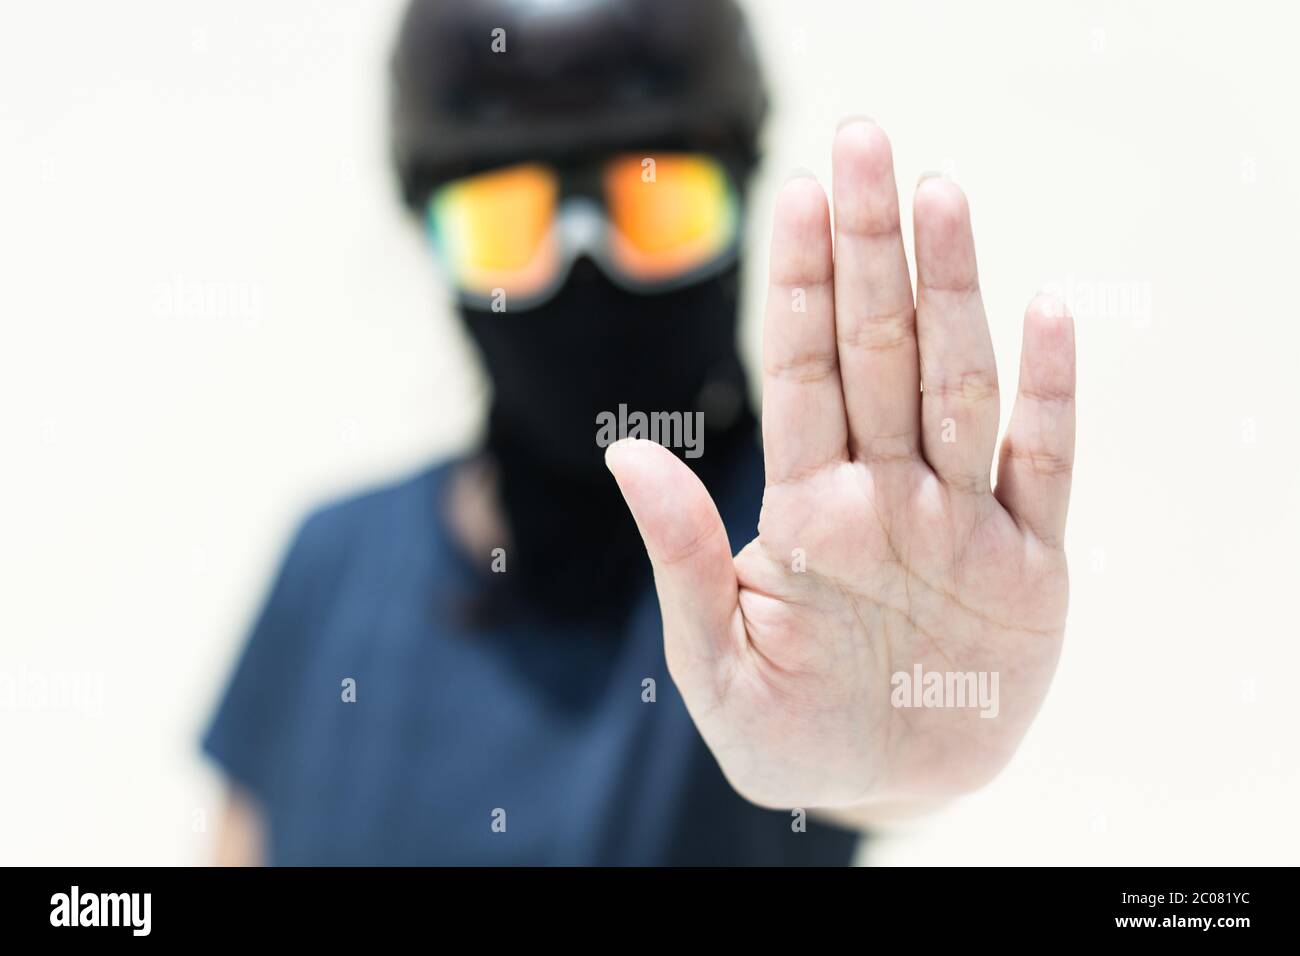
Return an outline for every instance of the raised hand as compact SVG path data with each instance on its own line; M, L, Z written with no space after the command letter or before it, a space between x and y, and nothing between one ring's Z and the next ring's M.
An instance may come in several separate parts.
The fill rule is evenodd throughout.
M1025 315L1019 390L1001 453L996 490L989 481L999 422L999 382L979 288L968 206L960 189L943 178L922 179L913 198L917 287L914 299L902 237L890 145L881 129L865 119L842 126L833 146L834 242L826 195L813 178L792 178L777 198L764 333L763 428L767 484L757 536L734 557L716 507L695 474L663 447L647 441L620 441L606 457L637 522L655 570L669 668L703 737L738 793L772 807L853 808L941 799L979 787L1009 761L1046 694L1061 648L1069 588L1063 541L1071 476L1074 423L1074 328L1061 303L1039 296Z

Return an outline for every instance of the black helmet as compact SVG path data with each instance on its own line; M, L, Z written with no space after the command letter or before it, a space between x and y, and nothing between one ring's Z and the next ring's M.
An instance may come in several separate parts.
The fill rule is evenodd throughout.
M563 160L601 150L672 148L716 151L747 169L756 158L758 133L768 100L744 17L732 0L412 0L404 16L393 57L392 148L405 202L416 211L439 182L493 166L530 159Z

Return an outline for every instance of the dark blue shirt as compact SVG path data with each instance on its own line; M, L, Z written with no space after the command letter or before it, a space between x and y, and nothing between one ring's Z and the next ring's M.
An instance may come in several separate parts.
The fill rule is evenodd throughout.
M806 832L795 832L791 812L756 808L733 792L698 734L665 667L658 605L651 587L636 600L620 636L607 628L537 623L473 626L458 609L490 566L472 567L455 545L440 509L452 465L443 464L398 483L319 510L303 522L202 744L229 776L259 800L268 829L267 862L274 864L799 864L842 865L851 861L857 834L808 821ZM752 538L762 497L762 467L756 451L717 500L734 545ZM644 679L655 680L655 702L643 701ZM344 680L355 680L355 702L344 702Z

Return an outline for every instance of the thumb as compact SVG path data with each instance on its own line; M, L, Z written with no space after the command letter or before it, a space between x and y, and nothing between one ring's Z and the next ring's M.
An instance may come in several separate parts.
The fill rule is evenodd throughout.
M740 621L738 613L738 587L733 559L725 527L707 490L691 469L664 447L649 440L622 439L606 449L605 463L613 474L637 524L652 563L664 627L666 656L679 684L684 676L674 663L719 658L733 647Z

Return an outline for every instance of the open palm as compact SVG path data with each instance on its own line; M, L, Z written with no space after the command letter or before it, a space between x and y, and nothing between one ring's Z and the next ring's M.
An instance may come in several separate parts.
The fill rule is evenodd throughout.
M1001 452L996 490L990 481L999 421L998 378L979 290L967 202L955 184L938 177L921 180L913 201L918 290L913 294L902 236L889 141L878 126L862 119L841 127L833 148L834 237L825 193L813 178L792 178L777 198L764 333L763 428L767 483L757 537L734 556L714 503L695 475L670 452L648 441L622 441L606 457L646 541L660 598L668 665L695 722L730 782L745 797L764 806L841 808L942 798L980 787L1006 764L1041 705L1059 657L1067 606L1067 568L1062 548L1073 454L1074 352L1072 323L1060 302L1039 296L1025 313L1019 392Z

